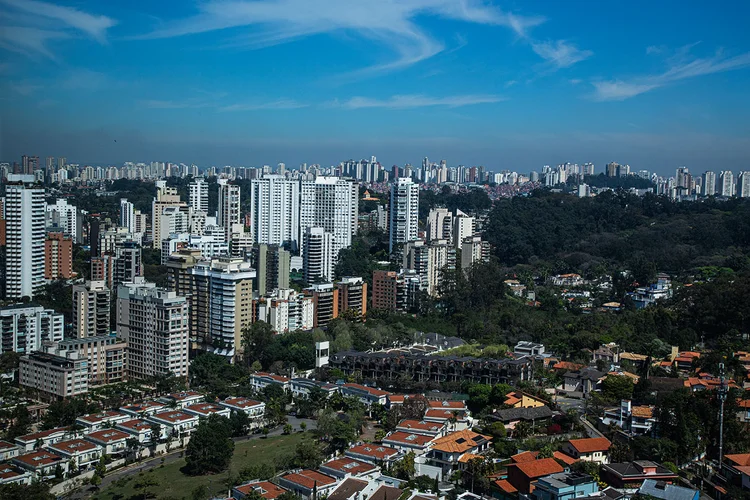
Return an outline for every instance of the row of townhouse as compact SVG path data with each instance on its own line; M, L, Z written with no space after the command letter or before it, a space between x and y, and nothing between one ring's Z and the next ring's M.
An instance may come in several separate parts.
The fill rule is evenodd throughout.
M328 397L335 393L340 393L344 396L355 397L368 407L375 403L386 406L390 393L371 387L355 383L333 384L302 378L290 378L279 375L262 372L256 372L250 376L251 387L257 392L261 392L270 385L276 385L289 392L296 398L307 398L314 386L326 393Z
M52 477L59 473L68 473L71 466L80 471L92 468L104 454L116 457L124 456L130 449L129 443L135 440L139 447L154 444L159 440L175 437L188 437L198 425L201 418L215 414L228 417L234 412L245 412L256 426L260 426L265 410L265 403L241 397L231 397L219 402L205 402L205 395L194 392L173 393L155 401L147 401L122 407L117 410L109 410L77 417L76 426L45 430L17 437L14 443L0 441L0 484L12 482L24 483ZM159 429L159 436L153 436L154 429Z

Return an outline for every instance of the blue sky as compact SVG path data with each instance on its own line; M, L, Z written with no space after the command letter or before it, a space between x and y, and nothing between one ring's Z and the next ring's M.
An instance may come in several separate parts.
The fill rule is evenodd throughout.
M634 168L669 173L682 164L694 171L750 168L750 65L749 2L648 1L563 2L440 0L255 0L47 2L36 0L0 0L0 161L16 161L23 154L66 156L68 160L97 165L156 160L216 165L254 166L279 162L332 164L344 159L377 156L385 165L421 162L423 155L452 164L483 165L492 170L538 171L545 164L594 161L599 171L608 160L628 163Z

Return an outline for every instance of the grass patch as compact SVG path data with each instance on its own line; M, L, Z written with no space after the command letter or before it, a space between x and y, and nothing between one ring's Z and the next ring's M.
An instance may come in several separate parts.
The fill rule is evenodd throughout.
M293 454L297 445L303 438L303 433L272 437L265 439L252 439L235 444L235 449L229 471L213 475L189 476L184 474L179 470L186 464L184 457L161 467L158 458L150 471L136 474L122 478L92 497L97 500L127 500L140 497L135 485L145 477L150 477L158 482L158 486L154 486L149 489L156 493L156 499L189 499L195 489L202 485L207 486L209 495L227 494L228 488L227 483L230 473L235 476L244 468L260 462L272 462L276 457Z

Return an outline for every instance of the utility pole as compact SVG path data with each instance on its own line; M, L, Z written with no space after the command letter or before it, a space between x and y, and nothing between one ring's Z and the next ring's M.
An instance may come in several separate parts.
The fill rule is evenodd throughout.
M719 421L720 421L719 450L719 472L720 474L723 460L723 436L724 414L724 406L727 396L728 390L725 378L725 367L724 363L720 363L719 367L720 371L720 385L718 389L718 396L720 403Z

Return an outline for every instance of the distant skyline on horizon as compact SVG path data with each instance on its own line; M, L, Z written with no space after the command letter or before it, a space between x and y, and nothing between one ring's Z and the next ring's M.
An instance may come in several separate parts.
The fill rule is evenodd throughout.
M695 172L750 169L750 98L750 36L746 27L750 3L713 4L638 0L620 4L575 0L566 4L536 1L418 0L381 2L340 0L208 0L173 3L115 0L104 3L86 0L0 0L0 161L20 162L21 155L63 156L76 163L102 165L165 160L208 167L317 164L327 166L375 155L384 166L420 165L424 156L437 161L525 173L565 162L593 162L599 174L610 160L670 177L682 165Z

